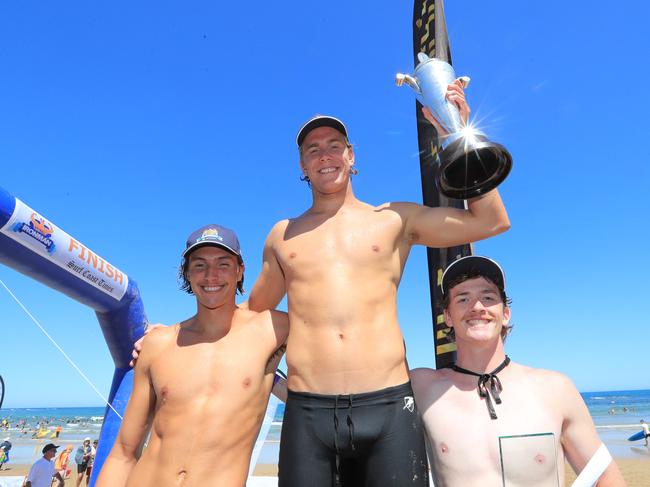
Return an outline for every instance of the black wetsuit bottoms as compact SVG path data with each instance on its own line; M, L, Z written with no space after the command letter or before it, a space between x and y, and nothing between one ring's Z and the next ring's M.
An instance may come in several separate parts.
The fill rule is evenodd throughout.
M406 487L429 487L428 468L422 423L415 405L411 386L410 382L375 392L333 396L289 391L283 420L279 464L279 487Z

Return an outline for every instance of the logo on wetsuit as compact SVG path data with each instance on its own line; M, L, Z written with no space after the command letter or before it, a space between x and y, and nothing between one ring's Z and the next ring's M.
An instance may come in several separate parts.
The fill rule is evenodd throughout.
M408 409L409 412L413 413L415 407L414 398L410 396L406 396L405 398L404 396L404 405L403 410Z

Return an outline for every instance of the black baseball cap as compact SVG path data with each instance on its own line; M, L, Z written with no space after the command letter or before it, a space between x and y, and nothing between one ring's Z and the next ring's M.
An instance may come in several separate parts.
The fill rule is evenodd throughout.
M505 275L502 269L497 262L489 258L481 256L475 256L471 255L459 259L450 264L444 272L441 281L441 286L443 294L449 292L448 285L460 275L472 273L477 273L490 279L501 291L505 291Z
M198 229L191 233L188 238L186 244L186 248L183 253L184 259L192 251L200 247L210 245L220 247L239 257L240 260L243 261L239 242L237 236L234 231L225 227L215 224L209 224Z
M55 450L60 447L57 445L55 445L51 443L48 443L43 447L42 452L43 454L50 450L54 449Z
M299 148L308 134L308 133L317 128L322 127L331 127L342 133L348 139L348 134L347 129L341 120L331 116L323 115L316 115L308 120L300 129L295 140Z

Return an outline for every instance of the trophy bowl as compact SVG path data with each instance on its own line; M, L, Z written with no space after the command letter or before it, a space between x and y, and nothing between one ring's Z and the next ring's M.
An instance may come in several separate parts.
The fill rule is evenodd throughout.
M455 72L450 64L435 58L430 58L422 52L418 56L419 63L412 75L397 73L395 82L399 87L405 83L412 88L420 102L429 108L435 118L446 133L439 135L440 148L440 164L436 173L436 182L441 193L448 197L458 199L468 199L482 195L497 187L508 175L512 166L512 157L505 147L491 141L479 130L463 122L457 107L446 99L447 86L456 80ZM465 86L470 80L465 78Z

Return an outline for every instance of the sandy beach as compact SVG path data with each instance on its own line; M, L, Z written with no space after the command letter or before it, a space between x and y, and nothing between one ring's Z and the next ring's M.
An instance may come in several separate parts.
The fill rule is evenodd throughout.
M650 483L650 453L647 459L634 459L626 458L622 459L614 458L618 465L628 486L629 487L647 487ZM569 487L576 477L576 475L568 464L566 466L566 480L565 485Z
M650 452L647 459L635 459L625 458L616 460L629 487L647 487L650 483ZM0 471L0 477L15 476L23 476L27 474L29 467L28 465L10 465L8 469L4 469ZM255 469L254 476L277 476L277 465L269 464L258 464ZM570 467L566 464L566 487L569 487L576 477ZM2 482L0 478L0 486L2 486Z

